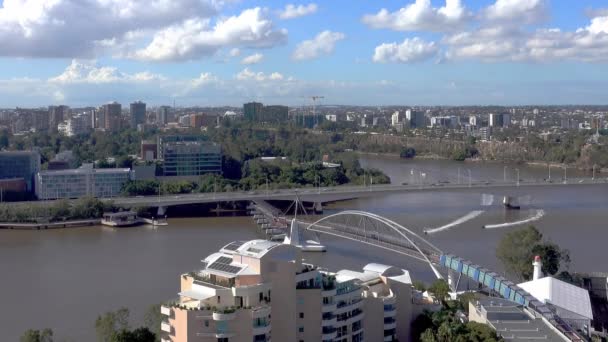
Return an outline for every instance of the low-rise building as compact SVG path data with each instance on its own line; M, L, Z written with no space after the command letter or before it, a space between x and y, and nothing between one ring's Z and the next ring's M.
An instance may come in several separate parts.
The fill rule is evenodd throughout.
M101 198L114 197L120 195L123 186L130 178L130 169L126 168L102 169L95 169L92 164L86 164L77 169L59 170L48 170L38 172L36 176L36 196L42 200L79 198L89 196Z
M411 280L408 272L397 268L376 264L367 265L361 273L345 270L334 273L325 272L312 265L302 263L301 252L296 246L263 240L233 242L223 247L220 251L205 258L202 270L181 275L181 291L177 300L161 307L163 317L161 341L168 342L203 340L236 342L267 341L291 341L364 341L386 341L407 340L411 318Z

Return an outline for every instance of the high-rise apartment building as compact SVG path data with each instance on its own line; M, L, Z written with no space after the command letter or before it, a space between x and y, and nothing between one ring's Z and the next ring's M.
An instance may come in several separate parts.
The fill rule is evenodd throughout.
M104 124L103 128L107 131L111 132L115 132L121 129L122 113L122 105L116 102L112 102L107 104L103 105L102 109L103 113Z
M138 123L139 124L144 124L146 121L146 103L140 102L142 101L136 101L138 102L131 103L130 106L130 127L133 128L137 128Z
M49 130L52 132L58 132L58 125L69 118L69 107L64 105L58 106L49 106L48 112L49 124Z
M162 126L170 122L171 116L171 107L167 106L160 106L157 111L156 121L157 125Z
M162 341L181 342L200 340L231 342L252 342L273 341L402 341L408 340L412 311L412 287L409 272L397 268L378 264L369 264L360 272L345 270L334 273L325 272L312 265L303 263L300 249L296 246L263 240L232 242L205 259L201 270L180 276L181 288L179 299L161 307L162 321Z
M246 103L243 105L244 113L244 117L246 120L253 121L259 120L259 119L262 115L263 105L262 103L254 102L249 102L251 103Z

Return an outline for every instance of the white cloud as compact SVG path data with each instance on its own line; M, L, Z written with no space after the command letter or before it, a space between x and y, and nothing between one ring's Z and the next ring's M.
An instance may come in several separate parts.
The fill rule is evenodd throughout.
M495 0L497 1L482 11L482 16L487 20L495 23L498 22L506 22L515 25L521 25L521 23L535 23L544 20L548 15L548 5L546 0Z
M312 14L317 11L318 7L315 3L310 3L307 5L301 5L287 4L283 10L279 12L279 17L282 19L291 19L300 17Z
M260 81L268 81L266 80L274 81L283 80L284 76L277 72L273 72L269 74L266 74L262 72L256 72L252 71L248 68L245 68L235 76L236 79L242 81L247 81L251 80Z
M608 34L608 14L604 15L606 16L601 16L595 17L591 19L591 23L590 25L586 27L586 30L593 34L597 34L604 33Z
M106 48L108 44L119 45L134 32L143 31L154 31L195 16L199 18L211 18L217 14L222 2L215 0L186 0L178 1L156 0L90 0L86 1L66 0L5 0L0 7L0 55L14 57L93 57Z
M265 11L259 7L245 10L238 15L219 20L212 27L208 19L189 19L179 24L168 27L156 33L151 43L146 47L130 54L130 57L141 60L159 61L178 60L189 60L213 54L223 47L230 46L239 46L260 48L276 46L285 43L287 36L287 31L283 29L275 30L273 23L266 18Z
M98 84L105 83L128 82L143 82L163 80L166 79L163 76L151 73L147 71L133 74L119 72L117 68L104 66L98 67L96 61L84 61L72 60L71 64L65 69L63 73L55 77L49 79L49 82L65 84L84 83Z
M241 52L239 48L232 48L229 52L229 56L232 57L236 57L240 56Z
M405 39L401 44L395 43L385 43L380 45L375 48L375 52L373 56L373 61L381 63L391 62L402 63L411 63L426 60L436 55L439 49L435 42L427 42L417 37L410 39Z
M298 44L292 56L296 60L305 60L314 59L324 55L329 55L334 51L335 45L338 41L343 40L345 37L344 33L327 31L320 32L316 37L311 40L305 40Z
M389 29L399 31L429 31L440 32L452 30L463 25L470 19L471 15L462 4L461 0L445 0L445 6L438 8L432 7L430 0L415 0L415 2L407 5L394 12L391 12L384 8L375 14L368 14L363 16L362 21L371 28L380 29Z
M247 56L241 60L241 64L248 65L257 64L261 62L263 60L264 56L264 55L259 53L255 53L255 54Z

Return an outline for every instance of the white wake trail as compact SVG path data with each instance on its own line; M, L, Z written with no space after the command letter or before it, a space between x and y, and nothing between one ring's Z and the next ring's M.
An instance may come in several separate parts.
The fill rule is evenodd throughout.
M471 212L460 218L450 223L440 227L436 228L429 229L425 229L424 232L426 234L431 234L439 232L450 229L451 228L473 219L485 212L483 211L477 210Z
M540 219L545 215L545 211L541 209L537 210L536 209L536 213L529 217L523 220L498 224L492 224L484 225L483 228L488 229L492 229L510 227L515 226L522 225L527 223L536 221Z

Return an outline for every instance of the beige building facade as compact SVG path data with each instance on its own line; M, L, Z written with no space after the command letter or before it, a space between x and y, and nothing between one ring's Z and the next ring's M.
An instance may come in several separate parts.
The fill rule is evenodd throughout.
M201 270L182 275L179 298L162 306L163 321L161 325L162 342L208 341L228 342L299 341L355 342L366 341L409 341L409 325L411 321L412 293L411 279L408 272L394 267L377 264L369 264L360 272L347 270L331 273L309 264L302 263L301 250L294 246L263 240L233 242L207 257Z

